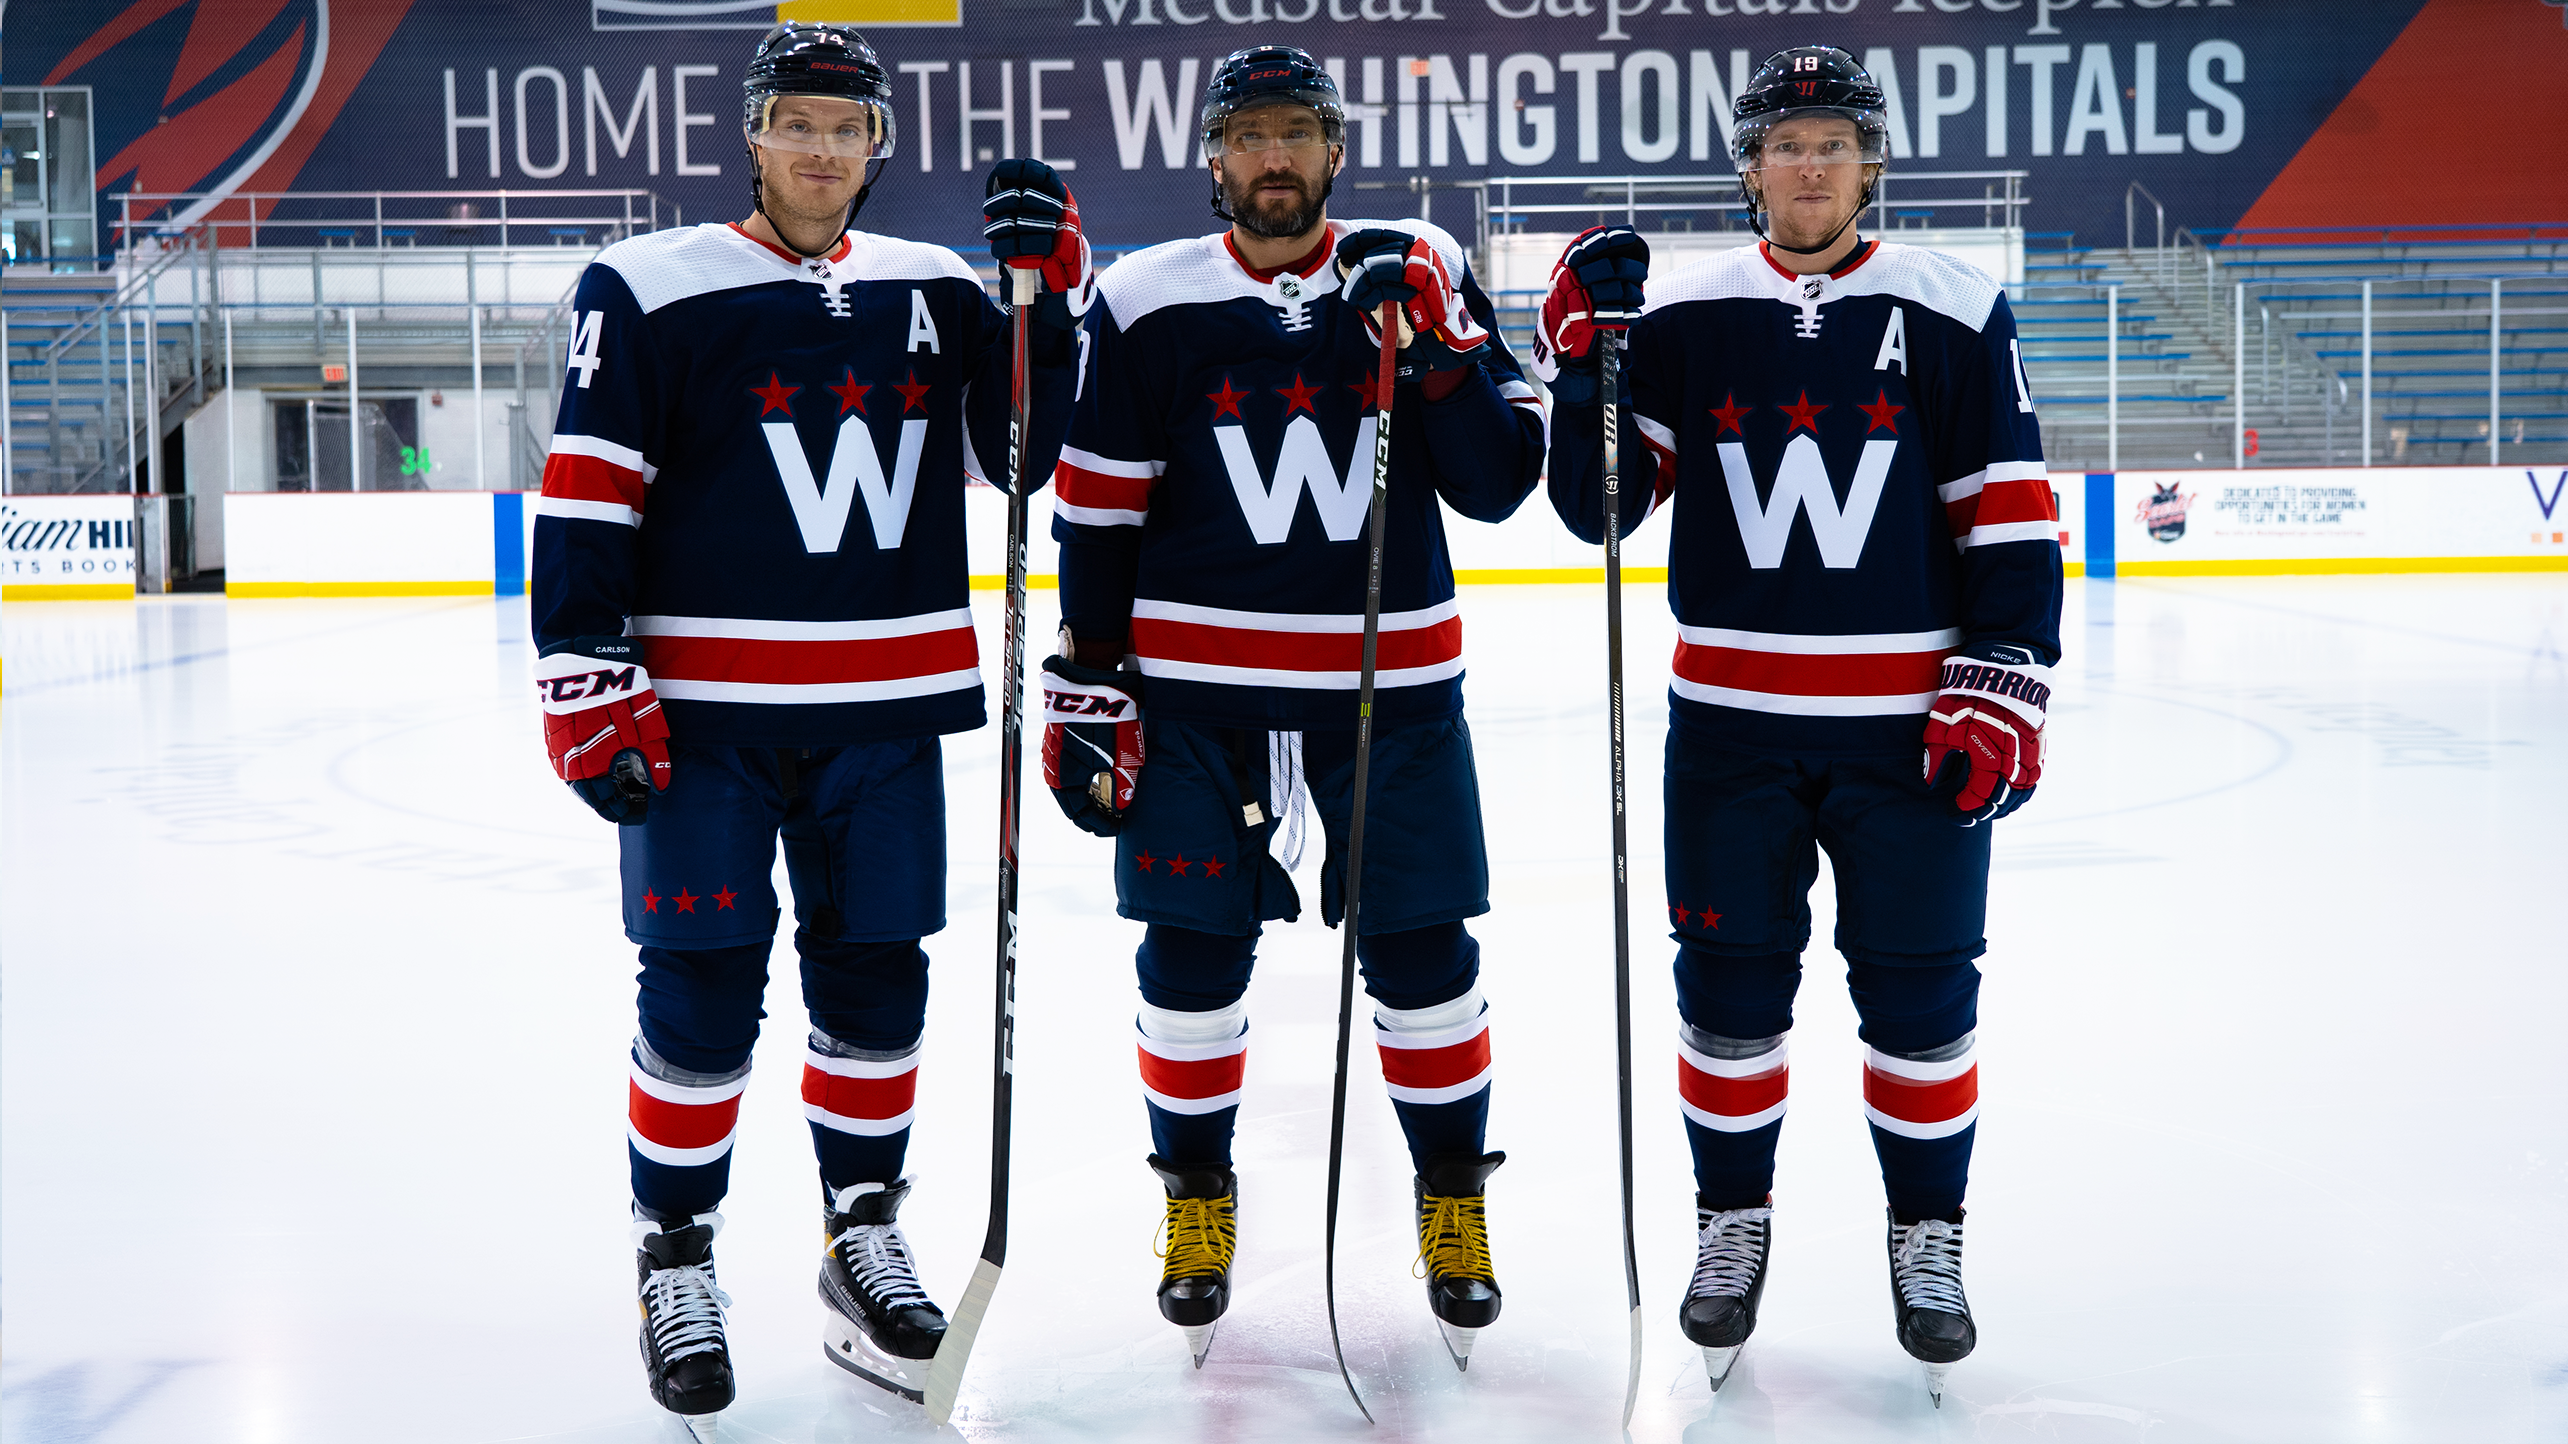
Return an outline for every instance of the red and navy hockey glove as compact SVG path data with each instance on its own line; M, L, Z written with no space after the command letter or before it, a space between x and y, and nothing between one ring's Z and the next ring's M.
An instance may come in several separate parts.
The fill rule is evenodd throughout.
M1395 229L1373 229L1349 233L1339 244L1335 258L1341 278L1340 296L1363 315L1373 344L1380 345L1380 310L1387 302L1399 307L1404 380L1417 371L1449 370L1467 364L1487 342L1489 333L1467 309L1441 256L1425 240Z
M579 797L607 820L624 826L643 823L651 794L666 789L670 777L669 730L642 662L642 642L628 637L582 637L545 646L536 663L536 684L545 716L545 739L554 769Z
M1924 730L1924 775L1933 795L1953 801L1958 825L1968 826L2006 816L2028 799L2040 779L2043 735L2051 693L2051 668L2038 662L2027 648L1987 642L1969 646L1944 661L1939 691Z
M1092 835L1113 836L1122 829L1145 758L1139 675L1080 664L1057 654L1045 660L1042 675L1045 726L1042 753L1045 782L1070 821Z
M1532 356L1535 372L1548 382L1558 368L1588 360L1596 331L1627 331L1641 315L1649 258L1648 244L1633 228L1598 226L1579 234L1566 248L1551 273L1549 292L1541 305Z
M1046 297L1036 310L1036 317L1066 329L1085 308L1085 292L1090 279L1090 252L1081 227L1076 200L1050 165L1027 157L1001 160L988 176L984 206L984 233L994 260L1003 268L1037 270ZM1070 298L1068 306L1053 297Z

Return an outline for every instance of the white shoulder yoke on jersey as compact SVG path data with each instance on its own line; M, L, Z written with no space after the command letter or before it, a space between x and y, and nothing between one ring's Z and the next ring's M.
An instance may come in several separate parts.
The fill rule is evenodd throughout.
M1797 306L1808 300L1817 304L1857 296L1886 295L1917 304L1964 325L1975 332L1983 330L2002 290L1996 281L1975 266L1931 249L1878 241L1855 265L1827 275L1801 276L1785 272L1766 255L1761 245L1744 245L1680 268L1665 280L1651 282L1644 312L1692 301L1766 298ZM1815 297L1804 295L1814 282L1820 290Z
M726 223L672 229L631 237L607 247L594 262L618 273L647 314L690 297L786 280L833 287L859 281L896 281L953 278L979 285L974 271L949 248L862 232L849 232L819 266L793 259L741 232L736 226Z
M1128 330L1153 311L1174 305L1218 303L1239 298L1273 302L1279 287L1289 280L1316 300L1319 292L1334 294L1338 283L1333 263L1335 245L1351 232L1369 229L1398 229L1426 240L1441 255L1451 276L1461 277L1468 261L1452 235L1431 223L1413 218L1333 220L1328 223L1329 244L1310 271L1260 279L1243 265L1221 233L1166 242L1126 256L1096 276L1097 293L1107 304L1117 325Z

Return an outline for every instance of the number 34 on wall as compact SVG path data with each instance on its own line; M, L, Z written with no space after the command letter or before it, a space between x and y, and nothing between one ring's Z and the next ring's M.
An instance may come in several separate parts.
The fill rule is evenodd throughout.
M404 446L401 450L401 474L405 476L424 476L432 470L432 463L428 448Z

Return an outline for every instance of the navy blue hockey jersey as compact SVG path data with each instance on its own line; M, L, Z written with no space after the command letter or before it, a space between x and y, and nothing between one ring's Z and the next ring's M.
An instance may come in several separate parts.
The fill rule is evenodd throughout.
M985 720L964 554L967 475L1006 485L1007 438L1011 339L1006 319L959 256L944 248L853 232L825 259L799 259L723 224L636 236L605 249L580 281L562 398L536 512L533 627L539 645L579 635L637 634L676 742L775 746L840 744L968 730ZM1037 324L1028 360L1034 412L1026 475L1038 486L1056 457L1076 378L1073 334Z
M2011 313L2000 287L1980 270L1933 251L1874 241L1833 274L1797 277L1774 263L1762 245L1740 248L1651 282L1645 313L1629 335L1624 475L1655 482L1622 488L1625 531L1672 498L1668 593L1680 631L1670 686L1676 724L1711 741L1752 750L1817 755L1890 754L1918 748L1943 657L1969 642L2012 641L2056 662L2062 574L2055 513ZM1556 511L1578 536L1602 541L1600 408L1557 396L1550 488Z
M1405 722L1451 715L1460 709L1461 623L1438 499L1477 521L1503 520L1531 493L1543 460L1544 416L1451 236L1422 221L1331 221L1328 241L1302 271L1255 272L1222 234L1172 242L1128 256L1099 276L1086 369L1056 478L1054 534L1062 542L1061 597L1065 623L1079 636L1130 635L1154 715L1204 724L1290 730L1355 726L1371 500L1377 348L1361 317L1338 296L1333 244L1352 229L1398 228L1433 244L1492 341L1456 391L1431 402L1416 383L1399 384L1393 415L1375 716Z

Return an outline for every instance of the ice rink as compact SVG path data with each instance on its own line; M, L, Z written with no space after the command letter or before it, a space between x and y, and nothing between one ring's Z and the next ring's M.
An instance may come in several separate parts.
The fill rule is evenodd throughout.
M1812 952L1778 1187L1775 1259L1757 1339L1716 1405L1672 1317L1691 1261L1691 1188L1672 1086L1673 1001L1659 895L1657 760L1671 624L1656 586L1630 589L1641 1253L1647 1307L1638 1440L2524 1441L2568 1439L2568 945L2568 575L2071 582L2050 770L2029 808L2000 826L1980 1041L1984 1088L1966 1270L1982 1339L1938 1413L1891 1336L1878 1183L1858 1100L1860 1053L1834 954ZM634 962L617 924L613 835L549 775L530 693L524 600L158 600L6 608L0 1042L0 1435L12 1444L361 1444L676 1441L645 1390L635 1349L623 1115ZM1410 1275L1409 1168L1360 1030L1339 1272L1348 1357L1380 1424L1358 1419L1330 1361L1319 1264L1337 947L1315 919L1270 932L1252 994L1238 1302L1200 1374L1154 1308L1156 1198L1131 1047L1133 925L1112 916L1108 852L1036 797L1028 815L1013 1250L956 1421L972 1440L1599 1440L1615 1438L1627 1353L1617 1232L1600 589L1467 588L1469 694L1497 885L1482 937L1498 1064L1490 1219L1507 1312L1457 1375ZM720 1261L742 1389L726 1438L797 1443L929 1435L924 1419L819 1358L813 1164L794 1089L804 1028L786 948L743 1118ZM992 729L949 742L953 922L939 937L907 1223L931 1292L953 1305L984 1227L996 737ZM995 679L997 597L981 593L985 674Z

